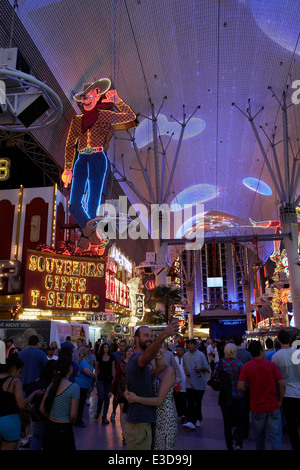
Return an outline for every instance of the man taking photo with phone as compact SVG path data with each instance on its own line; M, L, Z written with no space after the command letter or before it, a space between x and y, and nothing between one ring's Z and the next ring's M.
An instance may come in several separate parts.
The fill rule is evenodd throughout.
M134 336L135 340L135 351L127 363L127 389L139 396L148 397L154 397L153 392L151 370L150 363L155 357L164 341L169 337L177 334L179 329L178 322L171 322L154 340L152 330L147 326L142 326L137 329ZM126 420L126 433L127 450L151 450L152 440L152 425L155 421L155 407L144 405L137 403L129 403L128 406Z

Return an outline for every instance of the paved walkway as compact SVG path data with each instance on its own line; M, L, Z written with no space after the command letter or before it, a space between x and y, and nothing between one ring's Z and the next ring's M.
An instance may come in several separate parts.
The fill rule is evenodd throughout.
M196 450L221 451L226 450L223 427L223 421L220 408L217 403L218 397L218 392L214 392L208 385L203 400L203 419L201 427L194 430L186 429L180 422L176 450L188 450L192 451ZM122 445L122 435L119 418L119 411L118 409L115 424L101 425L101 418L97 421L94 419L97 397L94 391L91 400L91 405L85 407L84 420L87 427L83 428L75 427L75 431L77 450L126 450L126 446ZM248 441L244 442L244 450L255 450L255 446L253 432L250 425L250 436ZM287 434L283 432L283 439L282 450L291 450L291 448ZM267 432L266 445L266 449L271 450L270 440ZM111 411L110 407L108 418L110 417Z

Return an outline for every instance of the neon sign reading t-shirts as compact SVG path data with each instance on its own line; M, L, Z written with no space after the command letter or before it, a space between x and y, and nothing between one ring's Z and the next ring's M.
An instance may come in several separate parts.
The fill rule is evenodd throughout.
M105 307L105 300L104 296L105 284L105 260L97 258L71 257L55 254L45 253L32 250L28 250L28 258L26 269L23 302L23 307L28 308L48 309L57 310L103 311Z

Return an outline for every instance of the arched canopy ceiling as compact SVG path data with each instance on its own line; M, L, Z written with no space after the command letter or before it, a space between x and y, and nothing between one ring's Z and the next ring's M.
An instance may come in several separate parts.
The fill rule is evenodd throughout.
M82 84L106 76L111 78L120 95L139 115L139 127L134 131L138 152L150 178L155 196L157 175L153 150L152 121L146 118L151 116L151 103L158 114L160 179L162 174L162 164L165 160L164 187L167 187L177 149L184 111L188 121L166 202L204 203L204 212L217 214L239 222L231 227L243 234L251 225L249 220L262 221L279 218L278 193L265 162L250 124L245 114L250 100L251 110L256 117L255 123L270 161L271 169L277 172L269 140L276 129L276 149L284 183L284 159L282 137L282 113L278 102L287 86L288 119L290 143L290 174L298 148L300 105L292 103L293 83L300 78L300 0L294 0L144 0L30 0L19 0L16 13L77 114L79 110L73 99L73 93L81 90ZM111 144L108 154L111 161L147 201L153 202L128 134L123 130ZM57 137L61 144L53 156L63 168L64 121L60 131L59 123L48 135L41 133L41 139L50 142ZM132 203L140 201L136 192L126 184L121 183ZM166 153L164 161L161 142Z

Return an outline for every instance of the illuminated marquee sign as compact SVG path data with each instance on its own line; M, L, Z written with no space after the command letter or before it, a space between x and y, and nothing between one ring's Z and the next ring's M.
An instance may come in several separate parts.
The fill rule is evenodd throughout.
M130 274L132 274L133 270L133 265L122 253L116 246L113 246L110 248L109 257L116 261L117 264L121 266Z
M128 307L128 289L126 285L122 282L118 280L115 276L111 274L107 271L106 274L106 300L113 302L125 307Z
M23 307L28 308L52 310L67 310L85 312L95 312L104 311L105 307L105 260L98 258L72 257L40 252L36 251L28 250L28 257L26 267L23 302Z

